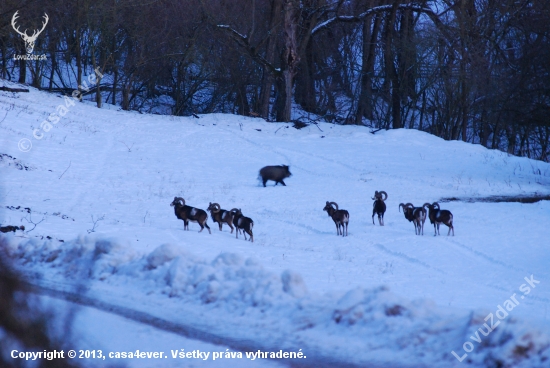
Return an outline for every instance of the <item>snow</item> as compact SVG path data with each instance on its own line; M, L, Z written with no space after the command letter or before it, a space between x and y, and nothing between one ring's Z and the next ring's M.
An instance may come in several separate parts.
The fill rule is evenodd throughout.
M72 320L71 342L67 348L77 349L78 363L85 367L97 367L107 363L113 365L131 368L155 368L160 366L178 368L205 367L209 368L220 367L279 367L284 366L274 361L242 359L228 361L224 359L213 360L211 352L226 352L226 348L221 346L187 338L177 334L157 328L93 308L83 306L46 296L41 296L40 301L46 309L55 310L56 318L62 323L68 320ZM147 353L164 352L162 358L151 359L109 358L109 353L126 353L126 356L137 351ZM180 352L193 354L188 358L180 358ZM96 358L85 358L86 354L90 357L94 351ZM177 358L172 357L173 352L177 352ZM101 350L101 354L105 359L100 358L98 350ZM210 356L204 357L206 352L210 352Z
M59 299L76 298L88 308L74 323L84 333L102 335L90 327L95 309L130 317L150 328L172 326L170 330L200 343L214 343L238 351L302 351L307 358L292 360L292 364L415 367L485 366L489 364L528 367L546 367L550 358L549 317L550 281L547 227L550 219L549 201L532 203L440 202L442 208L453 211L456 237L433 236L433 227L427 220L423 236L415 236L413 227L399 211L398 204L410 202L417 206L445 198L473 198L497 195L549 195L550 165L457 141L446 141L419 131L400 129L371 134L363 127L319 124L298 130L284 124L225 114L204 115L199 119L120 112L111 106L101 110L88 103L75 103L39 141L32 133L65 99L32 89L30 93L0 93L0 224L25 226L28 232L4 235L0 238L13 262L29 281ZM218 202L223 209L239 208L254 221L254 243L230 233L226 225L221 233L209 217L211 235L192 222L186 232L169 205L175 196L185 198L187 204L205 210L210 202ZM257 178L261 166L288 164L293 175L281 185L263 188ZM350 212L349 237L337 237L334 223L322 210L327 200ZM372 225L372 199L375 189L388 192L385 226ZM143 350L166 346L171 337L159 337L159 343L147 341L128 326L129 343ZM518 302L505 319L497 319L496 312L514 295ZM485 318L491 313L500 325L486 336ZM18 142L25 137L33 144L29 152L19 151ZM461 364L451 352L463 357L466 341L474 347ZM532 275L537 282L527 295L521 288ZM288 364L287 360L264 360L265 364ZM105 339L106 349L115 350L111 340Z

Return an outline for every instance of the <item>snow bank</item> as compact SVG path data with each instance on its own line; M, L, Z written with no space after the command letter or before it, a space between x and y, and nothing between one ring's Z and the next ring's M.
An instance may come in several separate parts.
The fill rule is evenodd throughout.
M116 240L107 238L81 237L65 242L24 239L9 234L0 237L3 252L19 267L24 267L32 282L40 284L43 279L59 280L60 275L68 282L72 280L88 280L91 289L99 285L130 285L145 296L153 293L170 301L202 308L212 308L228 317L260 312L265 323L258 327L252 319L249 326L242 326L241 336L246 334L250 340L257 339L266 346L274 346L269 339L278 334L285 337L285 344L311 351L321 348L325 354L353 364L362 364L370 362L386 363L407 361L416 366L453 366L466 363L470 366L484 366L545 367L550 361L550 336L514 318L503 320L499 327L485 336L478 333L484 327L486 314L477 311L465 316L446 311L427 301L408 301L393 294L384 286L372 289L356 288L340 295L318 295L309 293L300 274L287 269L279 275L265 270L257 261L231 253L222 253L209 262L174 244L163 244L148 254L138 256ZM474 348L465 357L462 349L466 342ZM454 351L465 361L460 364L450 351ZM272 328L271 334L263 334L265 328ZM214 325L208 327L213 331L221 327Z

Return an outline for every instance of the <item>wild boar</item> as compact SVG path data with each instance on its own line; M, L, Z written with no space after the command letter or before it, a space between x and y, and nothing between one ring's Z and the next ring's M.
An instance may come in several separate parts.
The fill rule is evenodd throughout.
M283 180L283 179L291 176L292 175L289 170L289 166L285 165L281 165L277 166L268 166L264 167L260 170L259 174L262 180L263 186L265 187L268 180L275 181L275 186L280 182L283 186L287 186L286 185Z

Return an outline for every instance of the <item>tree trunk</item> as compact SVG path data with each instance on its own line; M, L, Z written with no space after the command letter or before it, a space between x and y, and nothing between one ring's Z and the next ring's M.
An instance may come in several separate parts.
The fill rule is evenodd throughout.
M309 42L305 49L304 57L301 61L300 68L296 77L296 88L295 97L296 101L305 111L315 113L317 112L317 106L315 85L313 51L313 46L311 42Z
M297 34L298 28L299 4L299 0L284 0L284 19L283 30L284 48L281 56L282 76L281 82L284 89L284 106L282 111L277 111L277 121L291 121L292 97L293 81L296 74L298 64L300 60L297 48Z
M20 58L19 63L19 76L18 83L23 84L27 83L26 82L27 69L26 60ZM21 56L26 54L26 50L21 48L22 47L17 47L18 52Z
M82 7L81 1L77 0L76 4L76 8L77 14L76 13L77 21L75 31L75 53L77 68L77 87L82 85L82 71L81 38L81 22L80 24Z
M392 128L397 129L402 127L401 116L401 100L399 80L394 61L395 57L392 48L393 38L393 33L395 25L398 2L397 1L393 3L391 12L386 21L385 33L384 37L385 43L384 53L386 78L388 78L390 88L391 106Z
M277 40L277 34L278 26L281 22L282 10L282 0L273 0L271 10L270 23L269 27L270 31L267 42L265 59L270 63L273 64L275 60ZM263 66L263 72L259 103L259 111L260 116L266 119L269 117L269 109L271 93L273 82L273 77L269 69L265 66Z
M363 23L361 79L359 97L355 120L356 124L362 124L363 117L373 121L372 90L372 76L374 73L375 49L382 17L380 15L376 15L372 23L372 17L370 14ZM373 6L373 0L369 1L369 8Z
M236 97L235 104L237 108L238 112L239 115L248 116L250 113L250 107L248 101L246 88L246 84L244 82L240 82L236 89Z

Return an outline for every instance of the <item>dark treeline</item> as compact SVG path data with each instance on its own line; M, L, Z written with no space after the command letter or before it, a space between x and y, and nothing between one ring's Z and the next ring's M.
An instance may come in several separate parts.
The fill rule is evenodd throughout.
M423 130L449 140L462 140L524 156L548 161L550 149L550 3L546 0L439 0L435 1L345 0L64 0L36 1L2 0L0 8L0 73L2 78L29 84L42 89L70 94L97 67L105 77L87 94L100 106L104 102L120 105L124 109L176 115L199 113L224 112L263 117L275 121L322 119L333 123L366 125L376 128L406 128ZM25 43L12 27L12 16L18 9L20 29L40 29L46 12L49 17L48 25L36 41L34 55L47 55L46 61L15 60L13 55L25 54Z

